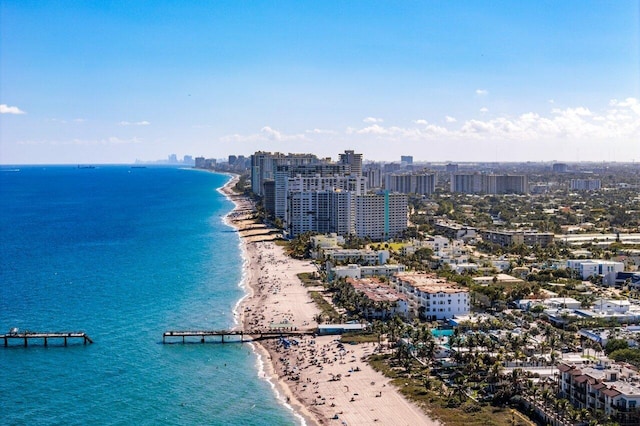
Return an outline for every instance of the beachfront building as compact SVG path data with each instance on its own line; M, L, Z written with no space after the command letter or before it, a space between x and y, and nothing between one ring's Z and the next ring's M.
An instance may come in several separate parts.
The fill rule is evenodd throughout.
M567 268L576 271L583 280L586 280L592 277L602 277L602 283L611 286L615 285L617 272L624 272L624 263L620 262L610 261L598 259L573 259L571 260L567 260Z
M340 236L335 233L324 234L311 236L311 244L315 250L321 250L332 249L336 250L340 248L345 242L344 236Z
M286 228L290 236L295 237L305 232L328 233L335 233L339 235L352 235L354 231L354 213L353 193L349 191L333 190L324 190L326 191L291 192L288 198L289 207Z
M326 258L335 264L339 263L343 264L350 263L356 263L362 265L384 265L389 259L390 255L388 250L353 249L326 249L323 254Z
M385 241L391 238L396 238L401 237L408 225L408 199L406 194L392 193L386 191L376 194L369 194L356 196L355 215L355 235L359 238L368 238L374 241Z
M352 175L350 166L346 164L339 164L326 162L297 165L278 165L275 174L275 203L274 207L275 217L287 221L287 200L291 192L307 192L340 189L346 191L354 191L359 194L366 192L366 179L358 176Z
M618 364L612 364L606 361L601 361L593 366L584 366L578 367L564 363L558 365L559 374L558 379L558 384L562 397L567 398L576 408L594 411L601 411L613 421L622 426L637 426L640 422L640 377L637 370Z
M359 302L357 307L366 319L386 319L398 314L403 318L408 319L409 313L409 305L407 296L394 289L377 278L347 278L347 283L351 285L358 294L364 296Z
M350 264L342 266L333 266L330 262L327 265L327 276L329 281L333 281L340 278L356 278L379 277L390 277L395 274L405 272L406 268L405 265L399 264L371 265L366 265Z
M469 290L436 275L432 274L413 272L395 274L391 279L391 283L394 288L408 297L410 307L413 316L436 320L450 319L456 316L468 315L470 311L470 303Z
M274 180L277 167L281 165L296 165L320 163L325 160L319 160L315 154L288 154L257 151L251 157L251 189L253 193L259 196L263 196L264 184L265 180Z

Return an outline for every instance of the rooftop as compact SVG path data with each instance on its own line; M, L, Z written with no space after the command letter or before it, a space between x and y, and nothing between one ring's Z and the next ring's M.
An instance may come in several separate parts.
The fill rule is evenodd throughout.
M395 302L399 300L407 300L406 296L380 281L378 278L368 278L358 279L348 278L347 282L352 285L354 289L366 295L371 300L375 302Z
M394 276L397 280L407 283L411 286L423 292L432 294L441 292L446 293L468 293L467 289L460 287L457 283L451 282L434 274L430 274L415 272L396 273Z

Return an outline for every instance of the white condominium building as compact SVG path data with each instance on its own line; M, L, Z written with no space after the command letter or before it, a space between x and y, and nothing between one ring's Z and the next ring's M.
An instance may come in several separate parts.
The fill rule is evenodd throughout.
M324 191L290 192L288 199L288 211L286 224L290 235L294 237L306 232L333 233L340 235L354 235L354 195L351 191L331 190Z
M450 282L433 274L410 272L395 274L391 280L392 285L400 292L407 295L414 316L422 316L428 319L448 319L458 316L468 315L470 311L470 302L469 291L455 283Z
M406 194L412 194L429 195L435 192L436 175L432 173L394 174L385 175L385 189L391 192L398 192Z
M385 192L378 194L369 194L356 196L355 219L355 233L358 238L369 238L374 241L384 241L390 238L400 237L407 228L408 224L408 199L406 194L392 193Z
M592 191L601 189L601 179L571 179L570 184L571 190L588 191Z

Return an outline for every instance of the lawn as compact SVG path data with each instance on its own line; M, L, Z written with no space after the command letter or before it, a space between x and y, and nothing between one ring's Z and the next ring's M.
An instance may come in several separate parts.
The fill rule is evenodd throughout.
M438 379L428 378L429 389L425 386L426 382L424 378L423 367L415 363L411 374L407 374L404 369L394 365L390 355L373 355L368 359L373 368L392 379L392 382L406 398L414 402L426 411L429 416L436 418L447 426L535 426L535 424L517 411L507 407L495 407L488 404L476 402L470 399L457 406L451 403L452 398L448 396L448 391Z

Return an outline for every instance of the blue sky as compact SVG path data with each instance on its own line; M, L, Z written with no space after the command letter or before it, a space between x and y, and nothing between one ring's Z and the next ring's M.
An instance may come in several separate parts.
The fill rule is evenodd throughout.
M170 153L218 158L260 150L315 153L335 158L343 149L354 149L372 160L398 160L401 155L413 155L417 161L640 161L640 1L324 1L320 2L284 1L47 1L3 0L0 6L0 163L123 163L164 158Z

